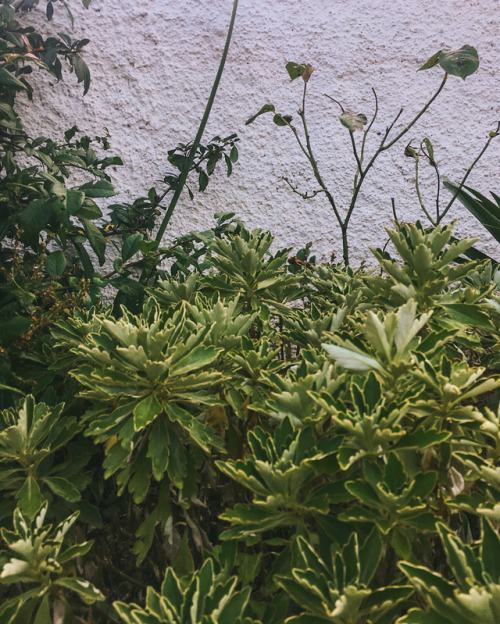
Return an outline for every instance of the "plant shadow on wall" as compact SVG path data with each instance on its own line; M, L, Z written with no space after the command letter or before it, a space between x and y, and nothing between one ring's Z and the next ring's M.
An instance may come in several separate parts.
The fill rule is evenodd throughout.
M498 624L500 613L499 471L500 467L500 280L493 264L471 252L475 239L454 240L438 204L432 228L396 222L389 235L396 253L373 249L379 271L351 268L346 261L316 266L308 245L290 259L290 248L272 252L273 235L260 230L250 231L232 214L219 213L211 230L185 234L166 249L160 239L189 175L202 192L219 162L230 175L238 156L235 134L201 143L203 120L196 140L171 150L165 185L130 204L112 204L106 217L96 203L115 194L107 169L122 162L109 151L109 137L83 138L75 127L66 131L63 142L27 137L14 106L18 91L32 92L27 79L33 64L59 78L65 63L87 90L89 75L81 52L88 41L46 37L20 24L17 12L37 4L26 1L0 3L1 296L0 523L0 624ZM377 156L402 137L415 120L391 140L392 123L378 152L365 158L365 138L373 122L342 109L341 120L349 132L358 166L353 188L356 193ZM439 63L447 73L471 74L477 67L477 53L468 47L456 52L439 52L424 67ZM496 205L464 187L465 179L450 190L483 217ZM273 112L276 124L293 128L313 168L317 168L307 132L304 87L303 142L289 119ZM407 145L410 157L435 163L431 144L426 138L418 149ZM309 81L312 67L289 65L290 77ZM101 304L101 290L110 284L118 290L113 305ZM345 239L355 200L339 221ZM98 269L114 250L114 269L103 275ZM89 178L83 184L70 185L74 167ZM364 132L361 146L354 142L355 130ZM49 20L57 2L46 2ZM157 217L161 217L160 232L152 236ZM235 1L224 60L235 15ZM158 266L169 257L169 269Z
M476 49L468 44L457 50L442 49L432 56L418 71L427 70L439 65L445 72L441 83L436 91L410 122L401 129L397 129L397 124L403 112L402 108L391 123L385 128L377 147L370 156L367 152L367 139L378 117L379 109L377 93L373 90L375 109L371 119L361 113L357 114L345 109L341 102L326 94L327 98L340 107L339 121L348 131L356 166L350 196L347 200L339 199L328 186L322 174L313 150L306 117L307 87L315 68L308 64L287 63L286 68L291 82L302 77L303 91L301 104L297 114L300 120L301 131L294 123L292 115L277 113L274 104L266 104L245 122L248 126L263 114L272 113L275 125L291 130L301 150L308 162L319 188L313 191L304 193L298 190L287 177L283 179L292 190L307 201L320 194L325 196L334 214L341 233L344 263L349 264L349 249L348 228L365 179L379 157L401 140L436 100L445 86L450 75L460 77L464 80L479 68L479 59ZM488 140L482 150L466 172L456 191L443 210L440 210L439 199L441 180L430 139L425 138L417 150L408 143L404 154L415 159L416 175L416 189L421 208L432 225L438 225L446 215L453 204L471 172L494 138L498 135L498 130L490 133ZM437 175L437 185L436 214L433 218L422 201L418 180L418 165L421 157L425 157L433 167ZM361 133L361 140L356 139L356 132Z

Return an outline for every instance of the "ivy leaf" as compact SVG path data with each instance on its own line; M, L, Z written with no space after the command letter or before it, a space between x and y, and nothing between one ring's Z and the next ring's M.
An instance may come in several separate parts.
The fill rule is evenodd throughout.
M449 74L461 77L464 80L470 75L476 72L479 66L479 59L477 51L473 46L466 45L458 50L442 50L439 55L439 63L443 70Z
M249 118L245 123L245 125L248 125L254 122L257 117L268 112L275 112L275 108L274 105L270 104L265 104L257 113Z
M352 132L358 130L363 130L363 126L367 124L368 120L365 114L358 114L356 115L348 111L344 111L339 117L340 122Z

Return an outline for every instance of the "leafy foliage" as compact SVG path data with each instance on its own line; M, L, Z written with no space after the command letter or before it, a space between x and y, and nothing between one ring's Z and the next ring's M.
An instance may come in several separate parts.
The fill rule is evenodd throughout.
M109 137L85 138L73 126L59 142L26 136L14 106L17 92L32 93L27 77L32 63L60 79L65 65L87 91L90 77L82 56L87 40L47 39L16 21L13 5L5 2L0 15L0 209L1 213L0 386L4 408L0 412L0 533L0 618L9 624L39 624L74 621L139 623L346 624L494 623L499 617L500 429L498 355L500 350L498 276L494 267L472 250L473 240L456 241L438 214L433 228L397 222L389 235L394 251L372 249L378 270L347 267L347 228L362 182L378 156L403 137L439 94L450 74L466 77L478 68L475 49L440 50L422 69L438 65L446 72L441 86L421 112L390 141L391 124L373 156L363 164L365 140L375 119L341 109L340 122L350 134L357 163L352 199L342 215L322 179L310 145L305 118L305 93L314 70L309 64L287 63L290 80L303 79L303 151L341 226L346 263L317 265L309 244L290 258L290 249L274 251L271 232L248 231L233 213L218 213L213 229L185 234L166 248L152 233L158 216L163 229L184 186L204 191L219 162L230 176L238 159L236 134L182 144L171 150L163 185L131 203L102 206L115 194L107 169L122 162L108 155ZM290 118L267 103L248 123L265 113L300 137ZM411 158L423 153L434 163L433 143L424 138L419 150L406 146ZM101 289L111 286L117 291L112 305L102 306ZM484 198L462 186L458 193L485 206ZM108 273L99 272L113 248L118 252ZM24 0L15 7L28 10L37 2ZM56 0L45 4L50 20ZM363 133L358 152L354 132ZM74 185L72 170L82 175Z
M77 514L73 514L54 528L44 523L48 505L44 504L31 522L17 509L14 514L13 524L14 530L1 529L2 540L12 554L4 564L0 576L0 582L5 585L22 584L36 585L3 603L0 607L0 615L6 624L14 624L21 621L30 621L31 615L36 609L35 621L51 621L51 613L54 603L58 602L62 604L64 617L71 618L72 610L69 597L75 594L86 604L104 600L102 593L88 581L74 576L68 568L68 564L77 558L86 554L92 546L92 542L85 542L63 548L63 544L69 531L77 518Z

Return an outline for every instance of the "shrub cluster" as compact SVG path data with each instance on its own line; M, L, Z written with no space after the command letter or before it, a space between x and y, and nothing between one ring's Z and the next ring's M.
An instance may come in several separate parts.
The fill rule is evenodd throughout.
M458 262L474 241L451 241L451 225L426 230L420 225L398 225L389 233L397 256L374 249L380 271L354 270L335 264L316 266L282 251L270 254L271 235L235 223L222 235L214 235L207 254L209 270L192 272L185 280L167 279L150 289L142 310L76 312L73 319L55 324L47 369L53 378L43 391L2 412L0 443L4 554L1 578L6 587L2 614L6 622L28 621L31 613L49 613L49 609L79 609L77 597L94 605L94 617L129 622L200 622L344 623L497 622L500 584L498 521L500 418L497 408L497 358L499 305L491 266L479 261ZM63 544L72 525L72 542Z

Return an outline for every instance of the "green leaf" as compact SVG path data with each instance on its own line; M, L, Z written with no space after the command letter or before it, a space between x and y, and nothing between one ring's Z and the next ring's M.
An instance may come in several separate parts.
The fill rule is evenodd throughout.
M466 304L456 303L454 304L446 304L443 306L453 320L461 322L469 329L472 327L481 327L485 329L494 330L494 325L486 313L481 310L477 304Z
M349 349L340 346L327 344L322 344L322 346L332 358L345 368L356 371L381 370L381 366L378 361L371 357Z
M23 513L32 518L33 518L40 507L43 500L38 483L32 476L28 476L17 495L19 507Z
M430 159L431 165L434 164L434 152L433 147L431 142L429 138L424 138L422 143L426 146L428 154Z
M236 163L238 160L238 149L235 147L237 146L232 146L230 153L230 158L231 162Z
M348 111L344 111L339 117L340 122L352 132L359 130L363 130L363 128L368 122L366 115L362 114L358 114L356 115Z
M73 63L73 67L78 80L78 83L83 82L84 90L83 96L87 93L90 85L90 72L87 65L83 59L80 55L75 53L72 58Z
M207 188L209 182L209 178L206 172L202 170L199 173L199 191L202 192Z
M139 431L143 429L151 422L155 419L157 415L161 413L162 407L154 395L150 395L141 401L134 409L134 427L135 431Z
M76 215L80 209L82 205L85 198L85 193L80 190L69 189L66 193L66 198L65 202L66 206L66 209L70 215Z
M492 579L493 583L500 583L500 559L499 555L500 551L500 539L497 530L495 530L487 519L483 518L482 521L483 536L480 549L483 566L484 569Z
M439 57L439 63L443 70L449 74L461 77L464 80L470 75L476 72L479 66L479 59L477 51L473 46L466 45L458 50L449 50L445 49L440 52Z
M469 187L462 187L446 179L443 183L444 187L454 195L470 211L498 242L500 242L500 207L483 195Z
M278 126L282 127L284 126L288 126L292 120L292 116L283 116L280 114L275 114L273 118L273 122Z
M1 323L0 324L0 343L2 346L6 346L25 333L30 328L32 320L30 317L18 316Z
M139 251L139 243L143 240L143 235L139 233L135 233L128 236L123 242L122 251L121 256L124 263L128 260Z
M168 465L170 444L169 443L169 430L164 416L156 419L149 437L148 456L151 460L153 476L158 482L162 479Z
M91 246L93 250L97 256L101 266L105 263L105 259L106 241L104 236L100 230L95 224L90 221L86 219L82 219L82 223L84 227L86 235Z
M77 578L60 578L54 581L54 584L77 593L82 600L87 604L92 604L97 601L102 601L106 599L101 592L91 583Z
M49 597L48 595L45 595L39 607L33 624L52 624L52 619L50 614Z
M265 104L259 111L259 112L249 118L245 123L245 125L248 125L254 122L257 117L268 112L275 112L275 108L274 105L270 104Z
M0 85L3 85L7 87L12 87L18 89L26 90L27 88L25 84L6 69L3 66L0 70Z
M417 71L421 71L429 69L437 65L439 61L439 57L442 51L443 50L440 50L437 52L428 59Z
M190 546L189 539L190 530L184 530L182 539L177 552L171 563L174 572L179 578L191 574L195 568Z
M292 62L288 62L285 67L289 75L291 82L297 78L302 76L306 70L306 64L299 64Z
M53 493L61 497L70 502L75 502L81 499L81 495L78 489L69 481L61 477L44 477L43 482L51 489Z
M143 286L137 281L133 279L126 277L121 276L110 280L109 283L120 291L124 293L124 294L133 298L138 298L143 296L144 290Z
M116 191L111 183L105 180L101 180L95 183L90 182L83 185L78 188L84 192L87 197L96 198L112 197L112 196L116 195Z
M64 254L60 249L56 251L51 253L47 257L45 263L45 268L47 272L50 276L54 278L59 276L63 273L66 266L66 260Z

